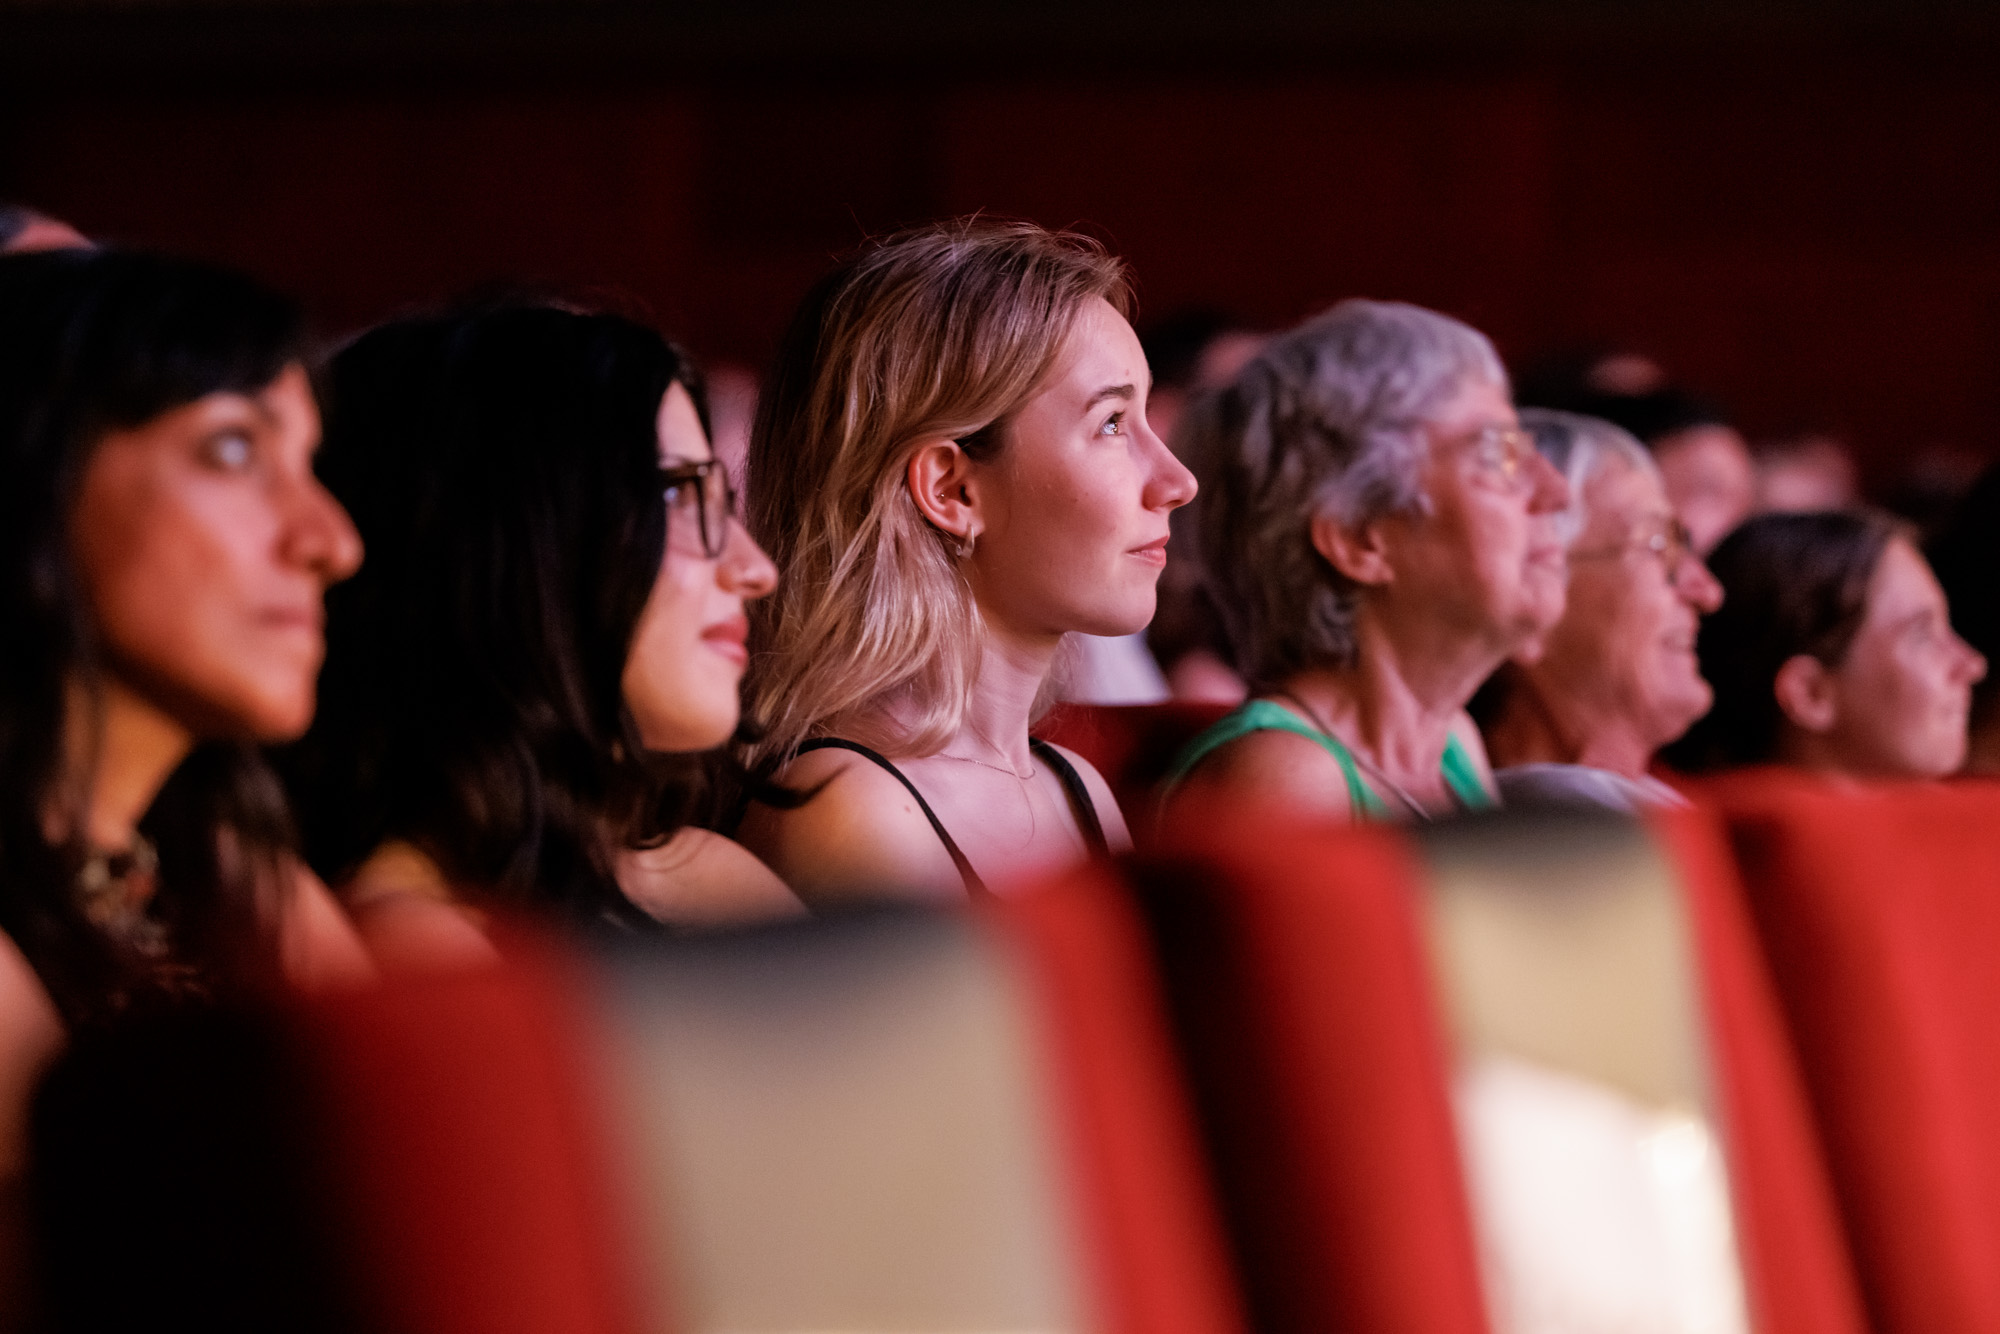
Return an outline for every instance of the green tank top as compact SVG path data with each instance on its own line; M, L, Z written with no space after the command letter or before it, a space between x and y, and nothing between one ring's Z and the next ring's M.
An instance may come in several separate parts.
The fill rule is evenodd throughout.
M1316 742L1334 758L1344 777L1355 820L1386 821L1395 818L1391 807L1364 781L1353 755L1345 745L1276 701L1252 699L1217 721L1184 747L1167 776L1163 792L1168 795L1205 758L1222 746L1253 732L1268 730L1289 731ZM1441 761L1441 774L1448 789L1468 810L1487 809L1497 804L1480 780L1472 760L1455 735L1448 739Z

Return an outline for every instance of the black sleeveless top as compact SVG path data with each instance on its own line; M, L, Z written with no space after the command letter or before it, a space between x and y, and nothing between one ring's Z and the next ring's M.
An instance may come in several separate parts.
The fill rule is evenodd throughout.
M842 749L859 755L893 775L914 798L959 872L969 897L980 898L991 892L915 785L889 759L867 746L841 738L823 737L808 740L799 747L798 754L825 749ZM1109 856L1109 847L1098 815L1082 777L1052 744L1037 738L1030 738L1031 753L1058 775L1090 852L1095 856Z

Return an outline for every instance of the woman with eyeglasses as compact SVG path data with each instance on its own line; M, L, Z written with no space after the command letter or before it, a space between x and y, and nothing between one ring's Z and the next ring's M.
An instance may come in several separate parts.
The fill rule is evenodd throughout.
M1695 553L1648 449L1608 421L1531 407L1520 414L1543 456L1567 478L1573 503L1562 516L1570 567L1564 616L1536 647L1504 665L1474 702L1504 802L1509 805L1591 805L1626 811L1680 803L1681 797L1649 773L1658 749L1682 735L1710 706L1712 696L1694 649L1702 620L1723 604L1722 589Z
M1714 708L1665 754L1674 767L1697 773L1755 764L1784 764L1851 779L1932 779L1955 773L1966 758L1972 689L1987 673L1987 660L1954 632L1944 593L1908 530L1895 520L1868 511L1758 515L1739 526L1710 553L1709 565L1727 596L1720 610L1704 621L1696 644L1702 671L1715 690Z
M1087 238L1022 225L970 220L928 227L873 244L822 281L793 320L752 435L748 480L750 524L785 568L785 587L759 607L750 703L765 736L760 748L788 788L818 793L791 810L751 804L741 836L810 901L890 894L963 901L1021 876L1123 845L1126 829L1104 780L1076 756L1030 737L1030 724L1052 699L1065 634L1129 635L1153 615L1172 510L1193 496L1193 480L1147 424L1148 364L1126 317L1131 297L1123 264Z
M1217 794L1339 819L1422 819L1492 804L1495 792L1483 748L1464 707L1494 667L1544 634L1562 614L1566 568L1554 518L1567 502L1566 486L1518 425L1504 368L1486 337L1456 320L1411 305L1352 300L1273 340L1227 388L1189 409L1175 435L1179 454L1194 461L1203 494L1193 516L1206 578L1252 698L1189 744L1169 777L1168 805Z
M699 380L683 355L651 330L611 315L521 305L397 321L364 334L332 361L321 476L352 513L371 554L364 571L328 604L328 657L316 726L284 759L311 861L343 895L378 956L391 965L483 956L482 912L494 906L540 909L580 922L696 924L800 908L768 870L734 843L690 826L707 797L704 756L736 733L747 624L744 605L774 587L776 570L732 517L733 496L707 441Z

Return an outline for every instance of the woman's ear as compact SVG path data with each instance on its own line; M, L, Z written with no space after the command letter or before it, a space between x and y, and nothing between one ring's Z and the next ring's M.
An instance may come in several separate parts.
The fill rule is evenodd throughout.
M940 439L921 445L912 455L906 469L906 483L915 504L927 520L946 534L966 543L977 537L980 525L970 475L972 462L960 446L952 439Z
M1819 659L1808 654L1798 654L1786 660L1779 669L1773 683L1774 695L1781 711L1792 724L1805 732L1822 733L1830 731L1838 721L1838 703L1833 672Z
M1370 523L1357 530L1344 524L1334 516L1323 512L1314 516L1309 531L1312 545L1334 568L1351 581L1366 586L1385 585L1394 581L1394 571L1378 524Z

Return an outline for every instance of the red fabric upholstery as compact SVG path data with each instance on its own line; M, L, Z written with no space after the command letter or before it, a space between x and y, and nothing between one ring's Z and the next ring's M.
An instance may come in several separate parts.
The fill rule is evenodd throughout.
M1705 790L1724 811L1761 936L1796 1038L1874 1321L1889 1334L1981 1334L2000 1329L2000 923L2000 789L1986 783L1840 792L1794 777L1764 774L1739 776Z
M611 1193L612 1162L585 1055L591 1045L578 982L550 962L518 958L508 969L400 983L310 1004L297 1019L335 1189L376 1329L411 1334L623 1334L645 1328L637 1289L620 1248L626 1216ZM661 1277L647 1275L648 1288L657 1294Z
M1675 810L1656 816L1652 827L1680 873L1697 954L1703 1003L1736 1210L1739 1247L1755 1327L1763 1334L1862 1334L1867 1324L1798 1063L1743 900L1743 889L1724 832L1711 814Z
M1227 705L1175 701L1154 705L1118 706L1063 704L1036 726L1036 734L1085 757L1105 778L1134 832L1150 831L1156 790L1183 746L1230 710Z
M1095 1327L1109 1334L1223 1334L1245 1328L1223 1238L1142 925L1108 869L1092 867L992 905L988 914L1018 951L1050 1059L1088 1255L1100 1307Z
M1486 1318L1448 1091L1446 1045L1412 903L1419 871L1405 842L1390 830L1274 828L1270 819L1219 811L1213 819L1191 819L1133 874L1154 929L1232 1223L1256 1326L1271 1331L1420 1331L1424 1334L1483 1334Z

